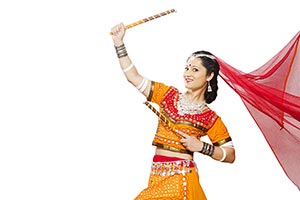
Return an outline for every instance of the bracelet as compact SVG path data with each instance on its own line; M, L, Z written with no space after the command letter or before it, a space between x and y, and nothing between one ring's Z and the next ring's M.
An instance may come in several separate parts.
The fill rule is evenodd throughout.
M223 147L219 147L222 151L223 153L223 155L222 158L218 161L223 162L226 158L227 154L225 149Z
M139 85L135 87L141 92L145 92L144 91L146 88L149 82L149 80L147 78L143 77L143 79Z
M144 76L141 82L141 83L137 86L136 87L139 91L143 85L145 81L145 80Z
M131 63L128 67L124 68L123 71L124 73L128 71L134 67L135 66Z
M145 79L145 81L143 85L139 90L142 94L145 90L148 84L149 80L147 79Z
M209 144L205 142L203 142L203 144L202 148L199 152L205 155L212 156L214 153L215 148L214 146Z
M128 55L127 52L126 48L124 44L123 44L119 46L115 46L115 48L118 58L120 58L124 57Z
M125 48L125 44L123 44L119 46L114 46L116 50L120 50Z

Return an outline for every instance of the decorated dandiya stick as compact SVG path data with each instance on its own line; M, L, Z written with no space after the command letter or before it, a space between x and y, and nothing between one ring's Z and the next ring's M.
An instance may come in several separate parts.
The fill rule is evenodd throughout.
M171 126L171 125L164 115L162 114L158 111L147 101L143 103L145 104L145 105L157 115L160 119L161 120L174 132L180 137L184 137L180 134L180 131L175 129L175 128Z
M169 14L176 12L176 10L175 9L172 9L165 11L158 14L153 15L149 17L143 19L132 23L125 26L125 29L128 29L136 26L147 22L158 18L166 15ZM110 32L110 35L112 35L112 32Z

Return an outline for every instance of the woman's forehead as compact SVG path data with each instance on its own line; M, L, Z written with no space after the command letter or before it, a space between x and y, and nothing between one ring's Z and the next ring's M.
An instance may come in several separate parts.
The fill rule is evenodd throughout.
M202 63L201 58L199 58L191 56L187 61L187 64L190 65L202 66Z

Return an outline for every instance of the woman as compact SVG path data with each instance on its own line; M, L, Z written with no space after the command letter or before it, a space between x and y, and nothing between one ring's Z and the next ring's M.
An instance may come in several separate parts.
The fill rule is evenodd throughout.
M122 22L111 29L112 37L120 65L128 81L134 86L150 101L156 103L160 106L160 115L164 120L159 121L157 130L152 144L157 147L153 160L148 186L134 200L164 199L183 200L181 199L196 200L206 200L205 195L200 185L196 165L193 159L193 154L197 152L210 156L213 159L223 162L233 163L235 159L235 151L229 134L220 117L206 105L216 100L218 87L217 84L217 79L219 71L219 64L211 53L204 51L199 51L192 54L188 59L183 77L185 81L186 93L181 93L175 88L159 82L151 81L139 74L128 55L123 40L126 31ZM212 144L200 141L200 138L206 135L209 137Z

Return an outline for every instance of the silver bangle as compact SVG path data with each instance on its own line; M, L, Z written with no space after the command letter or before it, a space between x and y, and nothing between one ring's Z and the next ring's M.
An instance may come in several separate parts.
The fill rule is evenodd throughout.
M145 81L143 85L139 90L142 94L145 90L148 84L149 80L147 79L145 79Z
M144 91L146 88L149 82L149 80L147 78L143 77L143 79L139 85L135 87L141 92L145 92Z
M222 151L223 153L223 155L222 158L218 161L223 162L226 158L227 154L225 149L223 147L219 147Z
M128 55L127 52L126 48L124 44L123 44L119 46L115 46L115 48L118 58L120 58L124 57Z
M131 63L128 67L124 68L123 71L125 73L130 70L134 67L133 63Z
M141 82L137 87L136 85L136 87L139 91L142 87L145 81L145 80L144 76Z

